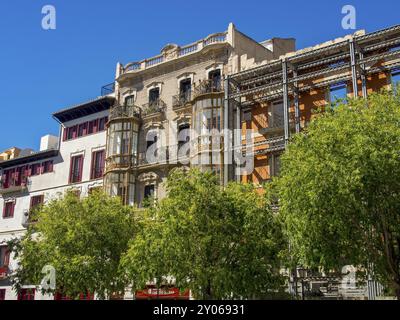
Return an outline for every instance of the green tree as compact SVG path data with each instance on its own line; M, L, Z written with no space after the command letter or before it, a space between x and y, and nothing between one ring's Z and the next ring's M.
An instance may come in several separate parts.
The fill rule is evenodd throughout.
M56 273L56 288L45 290L49 293L58 292L67 295L73 299L78 297L80 293L96 293L100 298L104 298L110 294L123 291L125 287L125 282L118 270L121 255L127 250L128 244L133 235L133 209L123 206L118 198L111 198L98 191L96 191L84 199L80 199L72 192L67 192L65 197L53 200L36 211L37 223L31 226L24 237L12 243L12 248L20 264L12 277L16 291L24 284L39 284L44 276L41 269L47 265L54 266Z
M363 99L351 100L346 104L338 103L333 110L319 115L304 132L294 136L282 158L281 177L276 181L279 197L280 213L291 247L291 255L299 264L310 267L322 267L326 270L335 270L347 264L352 264L363 269L373 266L374 272L380 281L390 287L395 295L400 299L400 97L390 92L370 95L367 101Z
M278 292L283 284L283 279L279 273L280 264L278 255L284 244L275 218L262 195L258 194L252 185L230 184L225 188L221 187L215 175L211 172L203 172L193 169L189 171L174 170L169 177L166 186L168 195L153 207L144 212L139 230L132 242L122 264L135 289L142 289L149 280L156 279L158 284L162 283L164 276L171 276L176 279L176 285L182 289L189 288L197 299L250 298L270 297Z

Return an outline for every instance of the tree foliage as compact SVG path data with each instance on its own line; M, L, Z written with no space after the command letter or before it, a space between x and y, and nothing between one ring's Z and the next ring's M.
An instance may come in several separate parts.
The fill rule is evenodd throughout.
M400 298L400 103L400 97L390 92L370 95L367 101L363 99L351 100L347 104L339 103L333 111L318 115L306 130L293 138L282 158L281 178L277 180L281 218L291 245L291 253L300 264L311 267L322 267L326 269L335 269L347 264L373 268L378 279L391 287Z
M36 212L38 222L30 227L23 238L13 243L13 249L19 262L18 268L13 275L14 287L18 290L23 284L39 284L44 276L41 269L48 264L56 269L56 288L47 290L48 294L58 292L73 298L78 297L80 293L95 292L99 297L103 298L112 293L124 290L125 282L119 270L120 256L127 250L128 242L132 238L134 230L132 209L122 205L119 199L109 197L98 191L81 200L72 192L67 192L65 197L51 201Z
M157 279L157 283L161 284L165 276L172 276L176 281L176 285L183 289L189 288L197 299L205 299L270 297L280 289L283 282L279 273L280 261L278 255L284 245L283 238L277 225L276 220L263 196L257 193L253 186L231 183L225 188L221 187L215 175L211 172L201 172L194 169L187 171L178 169L172 172L166 184L168 196L143 213L139 230L131 242L129 250L123 259L123 267L134 288L141 289L150 279Z

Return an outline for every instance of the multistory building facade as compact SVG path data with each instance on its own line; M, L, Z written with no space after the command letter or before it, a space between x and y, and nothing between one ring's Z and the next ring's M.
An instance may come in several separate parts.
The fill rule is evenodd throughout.
M199 166L202 170L210 169L218 174L222 185L234 179L259 185L279 173L279 157L291 135L302 130L312 118L312 110L326 105L337 96L352 97L355 85L359 96L390 86L399 79L399 62L400 26L394 27L368 34L363 31L310 48L295 51L295 39L274 38L260 43L243 34L231 23L226 31L214 34L188 45L167 44L158 56L124 65L117 64L114 84L103 88L101 96L93 100L55 112L52 117L61 124L59 137L47 136L42 138L40 152L12 148L0 153L0 214L0 299L53 299L53 296L42 296L35 286L28 286L18 294L13 291L8 277L18 262L7 252L6 241L22 235L30 223L29 212L37 205L61 195L68 189L73 189L83 198L94 188L102 188L111 196L119 196L125 204L139 206L149 197L162 198L166 193L163 184L170 171L177 167ZM244 174L239 173L236 161L243 153L251 159L254 169ZM231 137L228 130L240 131L239 136ZM249 142L246 130L251 130ZM215 159L210 153L219 155Z
M272 39L260 44L242 33L231 24L225 32L213 34L192 44L181 47L173 44L166 45L158 56L125 65L117 64L115 81L112 85L103 87L101 96L93 100L55 112L52 117L60 124L60 137L46 136L42 138L40 152L12 148L0 153L0 211L2 215L0 222L0 299L52 299L58 297L42 296L35 286L27 286L17 295L12 289L8 274L18 265L8 251L6 242L24 234L28 225L35 222L29 218L30 211L38 205L60 196L68 189L76 191L77 195L84 197L95 188L103 188L108 194L120 197L125 204L141 206L145 197L154 196L160 198L166 194L162 184L172 168L181 164L177 161L170 163L172 145L158 139L160 128L176 128L180 130L193 127L193 104L200 110L207 109L213 114L213 126L219 127L222 118L224 95L223 80L227 75L262 64L294 49L294 39ZM158 146L166 155L162 161L153 161L146 157L147 150ZM142 297L147 292L141 292Z

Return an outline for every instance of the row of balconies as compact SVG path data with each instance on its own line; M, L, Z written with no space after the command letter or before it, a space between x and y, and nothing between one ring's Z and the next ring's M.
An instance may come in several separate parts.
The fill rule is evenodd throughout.
M143 105L141 108L135 105L130 106L126 105L122 105L114 106L111 110L109 119L124 118L129 118L133 117L140 118L144 118L165 112L167 104L160 98ZM191 90L184 91L179 94L172 97L172 107L175 111L184 107L191 103L194 99L204 94L224 92L221 81L209 80L202 80L199 84L194 86Z
M24 190L28 188L27 187L29 183L29 179L26 177L27 178L23 178L20 180L19 181L15 180L6 181L0 180L0 194L3 194L15 192L19 192Z

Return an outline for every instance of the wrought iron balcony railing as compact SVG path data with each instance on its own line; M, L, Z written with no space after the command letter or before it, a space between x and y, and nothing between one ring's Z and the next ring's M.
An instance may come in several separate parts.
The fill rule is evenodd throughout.
M222 92L224 91L223 87L222 82L221 80L204 80L200 82L200 84L194 86L193 94L193 98L194 98L200 95L210 93L217 93Z
M145 117L153 115L158 113L162 113L165 112L166 106L165 102L164 101L160 99L156 99L156 100L150 102L144 105L143 104L142 113L142 117Z
M181 93L178 95L173 96L173 101L172 105L173 109L180 108L184 106L191 101L191 97L192 95L191 91L192 90Z
M130 118L134 117L139 118L140 116L141 111L139 107L134 105L130 106L124 105L118 105L111 108L110 113L109 119L112 120L118 118Z

